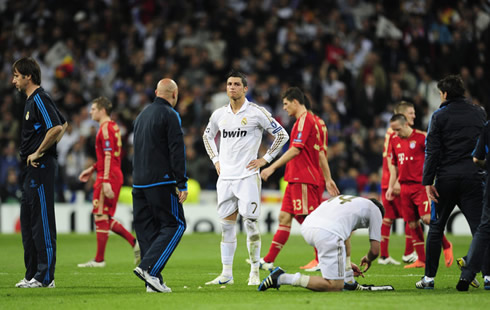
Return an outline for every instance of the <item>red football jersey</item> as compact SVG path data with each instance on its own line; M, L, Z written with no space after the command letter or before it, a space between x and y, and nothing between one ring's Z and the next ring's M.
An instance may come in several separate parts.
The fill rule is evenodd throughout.
M388 160L392 161L391 145L390 143L392 138L395 134L395 132L390 128L388 128L387 133L386 131L385 137L382 158L383 156L382 171L381 188L384 189L388 189L389 185L390 172L389 171L388 164Z
M286 164L285 179L287 182L294 183L304 183L318 185L323 177L320 173L321 170L319 164L320 138L320 131L312 114L306 112L296 121L291 132L290 139L290 148L294 146L300 149L300 153Z
M393 136L391 142L391 147L393 155L392 163L398 167L399 183L415 182L421 184L422 180L423 168L425 157L425 145L426 133L418 130L413 130L412 134L407 138L403 139L396 135Z
M318 116L314 114L313 115L317 126L319 130L319 132L320 150L325 152L325 156L327 156L328 138L328 132L327 127L324 121ZM321 189L325 187L325 182L323 174L323 172L320 167L319 173L320 177L320 183L318 184Z
M123 179L121 168L121 151L122 145L120 131L117 124L113 121L109 121L102 123L96 137L96 151L97 161L96 163L97 179L109 180L112 183L122 183Z

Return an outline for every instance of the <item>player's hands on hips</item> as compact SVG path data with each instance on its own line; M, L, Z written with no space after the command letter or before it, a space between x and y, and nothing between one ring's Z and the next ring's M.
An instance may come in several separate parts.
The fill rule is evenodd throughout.
M110 183L103 182L103 188L104 196L110 199L113 199L114 197L115 196Z
M264 166L268 163L267 162L265 159L261 158L253 160L247 165L246 169L252 170L255 171Z
M40 164L36 161L44 155L44 153L41 153L35 152L28 156L27 161L27 166L32 165L30 166L36 167Z
M267 168L263 170L262 170L260 175L263 180L266 181L267 181L269 177L273 174L275 170L273 168L269 167Z
M217 172L218 177L220 174L220 163L218 162L215 163L215 168Z
M181 204L186 200L188 195L188 191L183 191L177 190L178 195L179 199L179 201Z
M351 267L354 273L355 278L356 277L360 277L359 276L365 277L363 273L357 265L353 263L351 263Z
M370 268L371 264L371 260L368 259L367 255L365 256L361 259L360 267L366 266L365 267L362 271L363 272L365 272Z
M337 187L336 183L332 180L328 180L327 182L326 180L326 188L330 196L336 196L340 194L340 192L338 188Z
M433 185L427 185L425 186L427 194L429 198L430 199L435 202L438 203L437 197L438 199L439 197L439 195L437 190L435 186Z

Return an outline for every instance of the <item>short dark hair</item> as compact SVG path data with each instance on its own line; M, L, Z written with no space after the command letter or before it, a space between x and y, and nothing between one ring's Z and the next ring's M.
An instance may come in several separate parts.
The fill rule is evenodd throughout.
M31 57L23 57L14 62L12 66L12 72L13 74L16 70L22 75L30 75L31 77L32 82L36 85L40 85L41 83L41 71L39 66L37 62Z
M385 214L385 209L381 202L374 198L370 198L369 200L373 202L379 209L381 213L382 217L383 219Z
M245 74L237 70L233 69L227 74L226 79L227 81L230 77L234 77L241 78L243 86L246 87L248 86L247 80Z
M445 99L451 99L455 98L462 97L464 96L465 90L464 83L460 75L449 75L438 81L437 86L439 90L443 93L447 92L447 98Z
M396 114L395 114L391 117L390 122L392 122L399 121L402 125L408 122L408 121L405 115L400 113Z
M401 101L395 106L394 111L394 113L397 114L401 114L405 112L408 108L414 108L414 104L410 102L406 101Z
M312 109L312 105L310 100L309 97L310 96L304 95L304 104L307 110L311 110Z
M282 96L282 99L286 99L289 101L291 101L295 99L302 105L305 105L305 97L302 91L297 87L291 87L287 89Z
M102 109L102 108L106 110L107 115L110 115L112 111L113 107L112 103L111 102L107 97L102 96L93 100L92 103L96 105L98 109Z

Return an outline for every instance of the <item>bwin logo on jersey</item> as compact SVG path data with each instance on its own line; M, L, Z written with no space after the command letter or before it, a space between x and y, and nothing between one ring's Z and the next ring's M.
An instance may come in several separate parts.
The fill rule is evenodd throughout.
M223 129L223 138L235 138L244 137L247 135L247 131L243 130L240 130L240 127L239 129L231 131L226 131L228 130Z

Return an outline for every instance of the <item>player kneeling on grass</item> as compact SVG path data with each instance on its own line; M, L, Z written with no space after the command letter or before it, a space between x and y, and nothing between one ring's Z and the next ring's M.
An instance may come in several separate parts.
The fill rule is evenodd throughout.
M260 291L264 291L270 288L278 288L282 285L300 286L315 291L366 290L370 288L359 285L353 277L361 275L369 269L373 261L378 257L380 248L382 218L384 214L384 208L380 202L375 199L368 199L360 197L347 195L341 195L324 202L306 218L301 227L301 232L306 242L318 249L319 265L323 276L307 276L299 273L289 274L279 267L273 270L269 276L263 280L258 289ZM361 267L366 266L362 271L354 264L350 263L350 236L353 231L360 228L369 228L370 250L361 260Z

